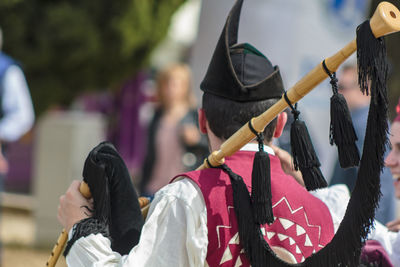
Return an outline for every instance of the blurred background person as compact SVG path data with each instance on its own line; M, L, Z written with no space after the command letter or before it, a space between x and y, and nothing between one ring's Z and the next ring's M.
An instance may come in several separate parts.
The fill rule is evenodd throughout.
M393 185L395 193L395 197L400 200L400 99L399 103L396 108L397 115L393 122L391 126L390 135L391 150L385 160L385 164L390 170L392 174L393 178ZM389 230L397 232L400 230L400 218L397 219L390 222L386 225L389 229Z
M6 143L18 140L21 136L30 130L34 121L34 112L28 86L23 72L18 63L13 59L2 51L3 37L1 27L0 30L0 101L1 105L0 114L0 139L1 145L0 150L0 173L2 177L8 172L8 163L4 155Z
M358 138L356 144L361 156L363 147L368 115L370 99L370 95L364 95L360 90L358 83L357 67L355 63L343 66L339 76L338 90L345 98L350 111L355 131ZM382 197L380 201L379 206L376 212L376 219L381 223L385 224L395 218L396 205L392 180L389 168L384 168L381 177L381 187ZM352 192L357 178L357 168L342 169L338 160L335 165L333 174L330 183L331 185L338 184L345 184Z
M195 101L190 87L191 81L191 75L189 67L183 64L171 64L160 72L157 78L156 86L158 103L153 117L148 128L148 143L146 152L147 154L144 162L140 190L142 195L153 196L160 188L169 183L170 178L181 172L195 169L208 153L207 141L205 137L200 134L197 125L197 111L195 108Z
M4 180L9 168L8 162L6 158L6 143L18 140L21 136L30 130L34 121L34 113L28 86L22 70L17 62L2 51L3 37L1 27L0 30L0 113L0 193L2 193ZM1 249L0 252L0 264L2 260L1 257ZM0 239L0 248L2 243Z

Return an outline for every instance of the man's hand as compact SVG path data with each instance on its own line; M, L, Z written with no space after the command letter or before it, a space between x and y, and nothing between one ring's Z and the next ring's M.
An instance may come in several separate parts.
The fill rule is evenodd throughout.
M280 159L282 170L287 174L293 177L300 185L305 186L304 183L301 172L294 169L293 160L290 154L286 151L276 146L272 145L271 146L276 156Z
M400 229L400 219L399 219L392 221L386 224L386 226L388 229L389 230L394 232L398 232Z
M83 197L79 190L81 182L76 180L72 182L72 183L64 195L59 198L60 203L58 207L58 218L59 222L63 225L67 232L71 229L74 224L82 220L91 216L91 212L90 211L93 207L92 201L87 199Z

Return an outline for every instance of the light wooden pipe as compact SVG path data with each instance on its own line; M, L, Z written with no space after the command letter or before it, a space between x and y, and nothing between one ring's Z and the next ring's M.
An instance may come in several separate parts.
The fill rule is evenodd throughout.
M400 12L393 4L386 2L381 2L378 6L373 16L370 20L370 26L375 37L378 38L395 32L400 31ZM219 150L211 153L208 157L208 162L213 166L218 166L224 163L224 158L232 155L246 144L256 137L249 128L247 122L233 135L222 144ZM328 77L323 67L321 62L292 87L287 93L287 95L292 104L296 103L320 83ZM267 125L280 113L284 111L288 106L283 96L281 99L266 111L260 115L251 119L251 123L257 132L262 132ZM357 50L356 38L338 52L324 61L331 72L335 72L340 65L352 54ZM206 159L202 165L197 168L197 170L205 169L210 167Z

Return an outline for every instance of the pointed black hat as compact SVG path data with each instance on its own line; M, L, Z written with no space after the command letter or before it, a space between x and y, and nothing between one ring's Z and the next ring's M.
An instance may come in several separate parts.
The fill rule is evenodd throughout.
M243 0L238 0L231 10L224 27L218 42L206 74L200 86L201 90L205 92L236 101L243 102L256 101L274 98L280 98L284 92L284 88L278 65L274 67L268 59L264 55L251 45L247 43L243 44L237 44L238 29L240 16Z

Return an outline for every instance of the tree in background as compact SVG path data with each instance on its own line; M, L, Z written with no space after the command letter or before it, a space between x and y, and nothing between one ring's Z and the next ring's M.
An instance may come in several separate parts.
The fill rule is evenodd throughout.
M103 90L114 87L146 65L152 50L163 38L167 32L171 17L174 12L185 0L99 0L95 1L67 0L0 0L0 26L3 30L4 36L4 43L3 50L19 60L26 74L36 111L38 115L51 105L56 104L66 106L82 91L95 90Z

